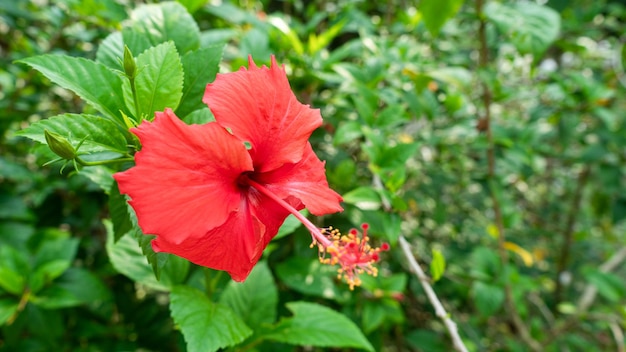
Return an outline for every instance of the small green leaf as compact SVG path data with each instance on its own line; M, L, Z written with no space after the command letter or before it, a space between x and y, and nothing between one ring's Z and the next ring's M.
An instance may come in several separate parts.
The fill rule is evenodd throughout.
M503 4L496 2L489 2L485 7L484 12L488 20L494 23L499 30L508 37L513 45L522 53L532 53L537 59L558 38L560 30L561 20L559 13L547 6L539 5L531 2L526 3Z
M130 20L126 28L131 30L130 32L136 33L147 39L150 46L156 46L167 41L173 41L180 53L184 54L199 47L200 43L199 34L199 29L196 22L193 18L181 4L171 1L158 4L151 4L138 6L130 15ZM128 43L125 36L124 40L134 53L140 53L144 50L139 50Z
M30 288L32 292L36 293L40 290L47 284L51 282L56 278L62 275L70 266L71 262L64 260L55 260L44 263L35 268L33 273L29 277L28 283Z
M233 346L243 341L252 334L252 330L243 322L239 316L223 305L212 302L201 292L193 288L184 286L177 286L172 289L170 300L170 308L172 317L181 330L187 344L187 352L209 352L216 351L222 348Z
M438 281L442 276L445 271L446 263L445 258L441 252L436 249L432 249L432 253L433 257L430 266L430 271L432 278L434 282Z
M475 281L472 286L471 294L477 309L482 316L486 317L495 314L502 306L505 296L503 288L479 281Z
M370 187L359 187L343 195L343 199L345 203L351 204L356 206L364 210L376 210L380 208L381 204L381 199L379 194L375 190Z
M357 348L369 351L374 351L373 347L356 325L344 315L324 306L312 303L304 302L292 302L286 304L287 308L293 313L293 317L282 319L271 333L264 336L267 339L296 345L322 347L348 347Z
M440 30L446 22L456 14L460 8L464 0L421 0L419 3L419 11L422 13L425 26L434 36L438 35Z
M140 117L152 119L155 111L162 111L166 108L176 109L182 96L183 82L183 70L180 58L172 42L167 42L149 49L139 55L136 60L139 72L137 75L135 83L138 105L136 117Z
M84 141L78 150L78 154L85 154L105 152L112 152L124 155L127 151L127 144L126 139L115 123L108 119L92 115L80 114L63 114L39 121L17 132L16 134L22 136L26 137L41 143L47 143L44 133L46 130L70 139L70 141L74 146L78 145L80 141Z
M25 278L19 273L9 268L0 265L0 288L12 294L16 295L20 295L24 291L25 285Z
M347 121L341 123L337 129L334 135L333 144L337 145L341 145L352 141L363 136L362 128L362 124L356 121Z
M100 304L107 301L111 298L111 293L107 287L101 282L99 278L87 270L79 268L70 268L50 286L39 292L33 299L33 303L43 308L50 309L56 309L76 306L86 304Z
M202 108L194 111L181 118L185 123L190 124L204 124L215 121L215 119L211 111L206 106Z
M78 58L61 55L42 55L19 60L17 62L26 64L39 71L45 76L58 85L75 93L101 113L123 125L120 111L130 115L126 107L122 93L122 80L117 74L109 70L105 65L82 58Z
M0 301L0 326L4 325L17 311L19 306L19 302L17 299L7 298L2 298Z
M597 289L599 294L609 301L614 303L619 302L626 292L626 286L621 278L611 273L607 273L596 270L591 270L585 274L585 278Z
M183 118L193 111L206 107L202 100L207 84L214 80L219 69L219 65L224 47L223 45L216 45L188 53L182 57L182 63L185 75L183 93L181 101L176 112L179 117Z
M276 318L276 312L278 301L278 291L270 270L265 262L259 262L254 268L244 283L230 281L220 297L220 303L227 306L249 326L253 328L260 327L263 323L271 324L275 322Z

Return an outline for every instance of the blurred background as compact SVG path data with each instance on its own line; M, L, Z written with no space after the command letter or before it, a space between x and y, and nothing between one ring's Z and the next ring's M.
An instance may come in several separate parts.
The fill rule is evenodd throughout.
M285 66L293 89L301 102L320 108L325 123L311 138L315 151L326 163L329 185L344 196L345 212L322 220L342 229L369 222L375 243L390 242L393 250L384 254L378 278L368 278L353 292L335 279L335 271L320 267L304 228L274 241L264 255L279 290L279 301L307 300L327 305L349 316L363 331L377 351L450 351L452 342L396 244L400 235L408 240L470 351L625 351L626 318L626 113L626 4L622 1L407 0L369 1L231 1L181 0L201 29L201 45L225 44L220 70L226 73L247 64L247 55L267 65L272 54ZM133 9L145 2L118 0L0 0L0 351L184 351L183 339L170 318L167 293L122 275L112 266L106 248L107 195L87 177L57 164L41 167L55 157L45 148L13 134L35 121L66 112L83 112L83 101L16 60L49 52L93 59L100 44L111 32L119 30ZM53 302L10 289L21 278L7 273L15 261L35 270L43 258L56 258L59 276L41 284L60 295ZM250 350L271 351L278 347L260 344ZM284 350L309 351L316 349L283 345ZM304 277L315 277L314 284L306 283Z

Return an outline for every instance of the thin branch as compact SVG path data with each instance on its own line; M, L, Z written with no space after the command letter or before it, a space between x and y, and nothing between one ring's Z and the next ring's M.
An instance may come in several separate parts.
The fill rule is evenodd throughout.
M436 316L442 320L448 331L452 340L455 350L461 352L467 352L467 349L459 335L455 322L451 319L449 314L446 311L430 284L430 280L418 264L412 252L409 244L403 236L399 236L399 243L408 262L411 269L416 275L424 290L428 299L435 309Z
M626 348L624 342L624 333L621 328L619 323L615 322L610 322L609 325L611 331L615 341L616 342L617 352L626 352Z
M583 312L587 311L595 299L597 293L597 289L595 285L589 283L585 288L577 304L577 312ZM622 247L620 250L615 253L604 263L600 266L599 270L603 273L607 273L612 271L626 259L626 247Z
M492 104L492 93L487 83L483 81L481 97L484 110L484 114L478 124L479 129L485 132L488 145L487 152L487 161L488 165L487 176L490 185L489 190L493 208L495 225L498 231L498 248L504 285L505 299L504 306L505 310L523 341L534 351L541 351L541 346L537 341L533 339L526 325L525 325L516 309L511 286L507 274L506 268L509 261L507 249L505 247L506 240L505 235L503 218L500 203L494 187L496 182L495 149L495 145L492 133L490 108ZM475 4L475 8L479 21L478 37L480 45L479 50L479 69L486 69L489 64L489 51L486 33L486 22L483 11L484 0L476 0Z
M559 258L557 263L556 278L555 277L556 285L554 296L554 302L553 306L555 311L558 305L561 301L563 294L563 282L561 278L562 274L566 271L569 263L570 251L573 244L573 237L577 218L579 214L583 191L584 187L587 182L590 172L590 168L585 166L578 176L575 193L572 199L572 203L569 211L567 215L565 228L563 232L563 242Z

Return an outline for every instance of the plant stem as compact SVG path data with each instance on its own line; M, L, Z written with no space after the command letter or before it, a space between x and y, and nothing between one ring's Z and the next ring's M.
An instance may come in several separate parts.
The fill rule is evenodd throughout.
M573 244L573 237L576 221L579 211L584 187L588 179L590 171L590 168L587 166L579 173L575 191L570 209L567 215L565 228L563 232L563 241L559 258L557 263L556 278L555 277L556 285L554 293L554 299L553 310L555 311L562 299L563 293L563 283L561 276L567 269L569 262L571 248Z
M97 161L91 161L93 162L86 161L77 156L76 155L75 160L75 161L82 166L93 166L111 164L116 163L133 161L135 159L131 157L114 159L109 160Z
M481 98L484 110L484 114L478 124L485 133L488 145L487 150L487 176L489 187L490 199L491 197L495 225L498 231L498 251L500 259L502 280L504 285L505 299L504 305L507 316L510 318L521 338L533 351L541 351L541 346L537 341L533 339L527 327L524 323L516 309L511 286L509 281L507 268L509 260L507 250L505 246L506 240L504 228L504 223L500 203L496 191L497 183L495 159L495 145L492 133L490 108L492 103L492 96L491 91L487 83L482 81L482 89ZM476 0L475 7L479 22L478 37L480 45L479 52L479 70L486 69L489 63L489 51L486 34L486 22L484 18L483 7L483 0Z
M418 264L412 252L409 244L403 236L399 236L399 243L408 262L411 269L416 275L429 300L435 309L436 316L442 320L451 337L455 350L461 352L467 352L467 349L458 333L457 327L454 321L450 317L441 303L430 284L430 280Z

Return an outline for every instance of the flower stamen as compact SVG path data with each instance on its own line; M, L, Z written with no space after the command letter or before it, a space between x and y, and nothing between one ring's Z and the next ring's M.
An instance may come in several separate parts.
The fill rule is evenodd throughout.
M389 250L389 244L383 243L378 249L370 246L368 232L369 226L366 222L361 225L361 233L355 229L351 229L347 235L342 235L340 231L332 227L322 228L317 227L294 208L265 187L255 181L248 179L248 184L275 201L295 216L310 232L313 240L310 247L314 248L317 244L319 259L322 264L339 265L338 274L338 279L345 279L351 291L363 281L358 277L362 274L377 276L379 270L373 265L380 260L379 252Z

